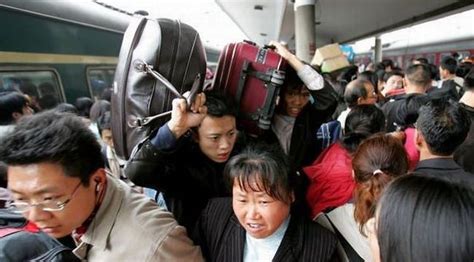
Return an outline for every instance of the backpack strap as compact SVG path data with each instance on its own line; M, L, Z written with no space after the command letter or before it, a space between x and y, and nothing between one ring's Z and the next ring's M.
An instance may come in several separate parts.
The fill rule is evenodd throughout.
M333 223L329 217L324 212L323 214L331 225L334 230L334 232L336 236L340 242L350 262L362 262L364 261L358 254L344 237Z

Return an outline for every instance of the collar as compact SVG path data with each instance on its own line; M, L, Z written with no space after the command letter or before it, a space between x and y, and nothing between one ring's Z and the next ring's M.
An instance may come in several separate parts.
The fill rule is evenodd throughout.
M122 200L125 194L124 189L121 185L119 180L107 174L107 184L105 196L94 218L91 222L87 230L81 238L81 242L74 251L75 254L83 258L87 258L87 252L90 248L92 246L102 250L106 249L109 237L121 208Z
M445 158L437 158L427 159L420 161L419 162L415 169L415 171L417 171L421 169L430 169L451 170L458 170L463 169L452 159L454 158L447 157Z

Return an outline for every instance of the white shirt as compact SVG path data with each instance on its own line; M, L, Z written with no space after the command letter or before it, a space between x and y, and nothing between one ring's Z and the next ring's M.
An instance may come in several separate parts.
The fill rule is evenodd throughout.
M337 121L339 121L341 125L342 130L343 129L345 128L345 124L347 117L351 110L352 109L348 108L347 109L341 112L337 119Z
M248 234L246 234L246 240L244 250L244 255L243 262L252 262L256 261L261 262L271 262L275 255L279 247L287 229L290 219L290 215L272 235L262 239L258 239L254 238Z
M314 91L322 89L324 86L324 80L322 76L315 70L310 66L308 65L304 65L302 69L297 72L297 74L301 80L302 80L309 90L313 90Z

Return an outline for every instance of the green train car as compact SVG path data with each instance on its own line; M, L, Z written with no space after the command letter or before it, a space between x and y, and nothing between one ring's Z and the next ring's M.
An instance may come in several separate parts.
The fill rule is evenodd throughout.
M92 2L72 1L2 1L0 3L0 61L0 89L18 88L27 94L44 108L48 108L59 102L74 102L76 98L81 96L96 97L100 96L104 88L112 86L115 68L123 35L130 17L128 14L115 11Z
M113 85L113 79L124 32L132 14L107 7L92 1L32 1L0 0L0 66L0 91L13 88L19 89L30 96L42 109L53 107L56 103L65 102L74 103L76 98L84 96L98 99L104 89ZM216 63L219 51L215 50L207 50L209 65Z

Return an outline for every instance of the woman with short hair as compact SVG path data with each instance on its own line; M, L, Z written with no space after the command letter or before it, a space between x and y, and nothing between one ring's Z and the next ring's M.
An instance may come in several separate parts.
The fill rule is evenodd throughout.
M293 188L292 176L288 176L289 171L288 162L283 152L273 147L260 145L249 147L240 154L235 156L227 163L224 173L229 185L232 189L232 198L220 198L211 200L201 216L195 231L195 240L200 246L207 261L324 261L337 260L335 250L337 240L332 233L313 222L291 211L291 206L295 199Z

